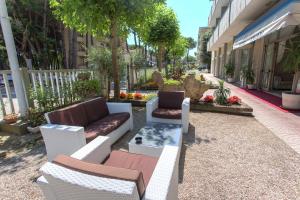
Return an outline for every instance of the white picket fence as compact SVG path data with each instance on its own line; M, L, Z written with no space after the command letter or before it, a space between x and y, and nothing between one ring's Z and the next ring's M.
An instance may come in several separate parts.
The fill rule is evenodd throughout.
M36 92L38 87L43 90L45 88L51 88L52 92L60 99L64 98L63 97L63 93L62 89L67 83L71 87L76 80L79 73L86 72L91 72L91 78L96 78L96 71L88 69L73 69L51 70L29 70L22 68L21 71L23 80L22 81L24 90L27 95L26 100L28 105L29 99L27 90L30 88ZM13 82L10 70L0 70L0 119L2 119L4 115L12 113L19 113L19 108L18 103L15 95Z

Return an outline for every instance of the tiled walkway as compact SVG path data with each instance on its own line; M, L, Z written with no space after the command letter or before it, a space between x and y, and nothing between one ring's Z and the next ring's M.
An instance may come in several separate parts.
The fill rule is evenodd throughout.
M226 87L230 88L232 92L232 95L236 95L240 97L243 101L254 109L253 113L256 119L265 126L269 129L278 137L288 144L292 148L297 152L300 153L300 113L286 113L267 104L263 102L257 98L251 95L247 94L243 92L237 87L231 84L225 83ZM205 74L205 77L209 80L216 82L219 80L210 74Z

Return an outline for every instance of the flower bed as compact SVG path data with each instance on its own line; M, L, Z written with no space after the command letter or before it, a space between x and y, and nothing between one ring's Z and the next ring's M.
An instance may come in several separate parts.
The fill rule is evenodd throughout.
M253 109L246 104L242 102L240 98L236 96L232 96L227 99L227 104L225 105L221 105L217 103L216 104L215 98L211 95L207 95L202 100L197 103L192 103L191 105L191 109L194 110L198 110L210 112L217 112L230 114L245 115L252 116Z

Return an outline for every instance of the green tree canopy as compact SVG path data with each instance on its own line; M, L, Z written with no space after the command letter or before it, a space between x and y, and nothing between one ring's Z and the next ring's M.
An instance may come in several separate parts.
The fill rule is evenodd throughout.
M126 37L130 28L135 27L139 24L143 24L145 19L149 13L150 10L154 10L157 3L164 3L164 0L101 0L103 1L95 0L50 0L50 4L58 18L63 21L64 24L75 29L80 32L85 33L89 32L98 37L110 37L112 53L112 64L114 80L114 95L115 99L119 99L120 87L119 88L120 80L120 70L117 57L118 57L118 49L119 37Z
M149 28L149 33L147 37L147 39L148 43L158 48L159 60L159 70L161 70L163 66L163 57L164 51L166 48L171 46L175 44L176 40L178 39L180 35L179 24L176 16L173 10L169 8L168 9L165 5L159 4L161 5L157 6L153 20L150 21Z

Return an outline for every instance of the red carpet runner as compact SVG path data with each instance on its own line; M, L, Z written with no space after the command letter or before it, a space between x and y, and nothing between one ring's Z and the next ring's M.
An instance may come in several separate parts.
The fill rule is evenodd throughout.
M241 92L249 94L257 98L267 104L279 110L287 113L288 112L292 113L296 113L300 112L300 110L289 110L282 107L282 99L279 97L262 91L256 90L251 90L240 88L239 89Z

